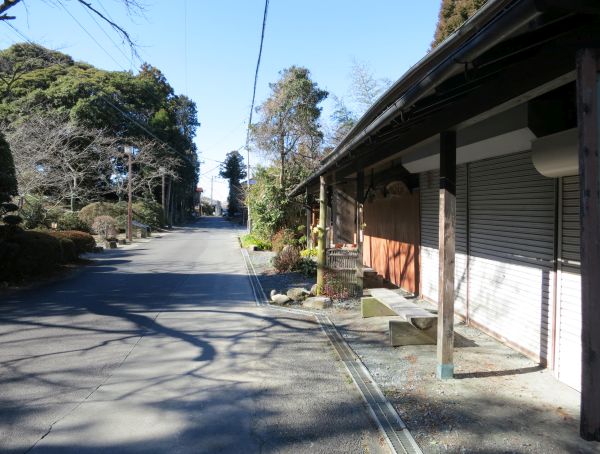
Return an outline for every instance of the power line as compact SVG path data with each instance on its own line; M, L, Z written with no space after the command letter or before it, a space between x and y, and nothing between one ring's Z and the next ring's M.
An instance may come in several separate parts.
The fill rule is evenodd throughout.
M112 56L112 54L105 49L96 39L80 22L64 5L60 0L58 3L62 8L77 24L81 28L98 46L106 55L122 69L126 69Z
M245 145L247 153L247 169L246 174L248 192L250 188L250 157L249 142L252 119L255 101L257 83L263 47L266 24L269 2L269 0L265 0L265 4L262 23L261 36L259 50L254 78L253 91L248 123L247 128L246 141ZM250 207L248 204L247 209L247 227L249 233L251 229L250 220Z
M247 130L246 142L246 146L248 148L250 131L255 101L257 83L259 70L262 54L266 23L269 3L269 0L265 0L265 6L264 10L262 26L260 44L253 85L253 92Z
M111 41L114 46L125 58L130 64L130 69L133 69L134 62L132 57L128 57L125 53L121 48L104 28L97 20L91 12L86 8L84 8L86 12L95 23L105 36Z

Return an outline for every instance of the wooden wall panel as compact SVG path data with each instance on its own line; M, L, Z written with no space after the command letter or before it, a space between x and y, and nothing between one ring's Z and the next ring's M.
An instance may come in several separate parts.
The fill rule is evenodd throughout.
M365 265L372 268L385 278L394 284L406 290L415 293L419 290L419 197L417 193L412 194L375 199L371 202L367 201L364 206L364 221L366 225L365 230L363 250L363 261Z

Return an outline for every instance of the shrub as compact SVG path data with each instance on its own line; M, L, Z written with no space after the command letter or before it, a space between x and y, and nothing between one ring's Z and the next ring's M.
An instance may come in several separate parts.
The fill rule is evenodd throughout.
M62 258L64 263L72 262L76 261L78 257L77 248L74 241L70 239L66 238L60 238L60 243L62 251Z
M298 244L296 236L293 230L289 229L281 229L274 234L271 242L273 251L278 252L282 251L284 247L288 245L293 246L297 246Z
M317 256L317 249L315 248L310 248L308 249L304 249L300 251L300 254L302 258L316 258Z
M322 294L329 297L335 301L342 301L348 299L350 295L350 290L347 286L343 279L333 270L326 270L324 273L324 286L322 292Z
M8 225L12 226L16 226L22 223L24 221L23 220L20 216L16 215L7 215L2 218L3 222Z
M86 223L81 220L76 212L66 211L59 216L56 222L57 222L58 230L65 231L71 230L75 230L90 233L90 227Z
M46 218L46 210L44 209L42 200L32 196L25 198L23 205L19 211L19 214L23 220L24 226L27 229L33 229L40 226L43 226Z
M298 250L296 247L288 245L283 248L273 259L273 265L278 273L289 272L294 270L297 264L300 259L300 255Z
M311 277L316 275L317 269L317 264L312 258L300 257L294 267L294 271L298 271L306 277Z
M0 214L3 214L11 212L18 211L18 207L16 204L8 202L9 203L0 203Z
M94 202L85 206L79 211L78 215L79 219L91 228L94 221L98 216L115 216L115 204L104 202Z
M92 227L92 231L99 235L104 239L111 238L115 238L118 232L116 220L110 216L103 215L95 218Z
M133 211L134 219L137 221L150 226L153 228L159 228L163 225L164 215L163 209L160 203L151 200L137 201L133 205Z
M246 248L253 245L257 247L260 250L271 250L271 243L263 240L259 238L252 234L247 234L241 237L241 241L242 247Z
M91 234L79 231L58 231L54 232L49 232L48 234L53 237L57 239L69 239L73 241L76 248L77 254L81 254L87 252L93 252L96 245L96 242Z
M20 229L14 231L11 235L0 241L0 280L12 282L19 281L32 276L42 275L55 270L58 265L63 262L63 252L60 240L45 233L34 231L24 231Z

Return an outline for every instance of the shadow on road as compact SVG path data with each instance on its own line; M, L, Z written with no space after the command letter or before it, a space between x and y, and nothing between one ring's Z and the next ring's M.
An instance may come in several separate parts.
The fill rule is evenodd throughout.
M26 452L51 429L53 442L43 447L43 452L164 452L178 447L197 446L196 452L239 452L240 442L247 443L249 452L285 448L293 452L343 433L349 434L371 429L368 419L362 418L361 402L346 398L347 388L329 394L318 408L300 408L292 412L282 403L297 381L307 388L301 392L311 393L311 380L316 378L337 390L340 374L332 369L320 328L314 321L296 316L274 315L253 305L248 278L241 270L241 260L233 266L231 257L214 256L207 265L181 256L169 261L157 261L148 247L106 252L74 278L6 296L0 305L0 447L3 452ZM96 433L114 425L113 432L132 420L133 409L147 420L162 419L148 439L98 440ZM58 429L51 426L88 399L95 392L94 405L111 405L109 410L95 412L92 418L64 420ZM201 221L176 233L186 235L206 229L232 229L229 223L220 220L209 222ZM322 420L336 420L335 430L314 424L316 415ZM147 374L129 376L127 372L155 367ZM309 367L295 370L301 357ZM294 424L283 415L294 413ZM148 364L147 355L159 364ZM240 430L250 422L250 431Z

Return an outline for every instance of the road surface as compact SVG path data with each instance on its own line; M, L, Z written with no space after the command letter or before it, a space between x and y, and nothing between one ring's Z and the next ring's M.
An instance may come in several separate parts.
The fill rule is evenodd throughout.
M68 279L31 290L0 296L0 452L67 453L146 453L150 452L235 453L276 452L303 453L351 453L372 452L382 445L361 401L315 320L256 306L236 238L239 231L221 218L209 218L128 249L106 252Z

